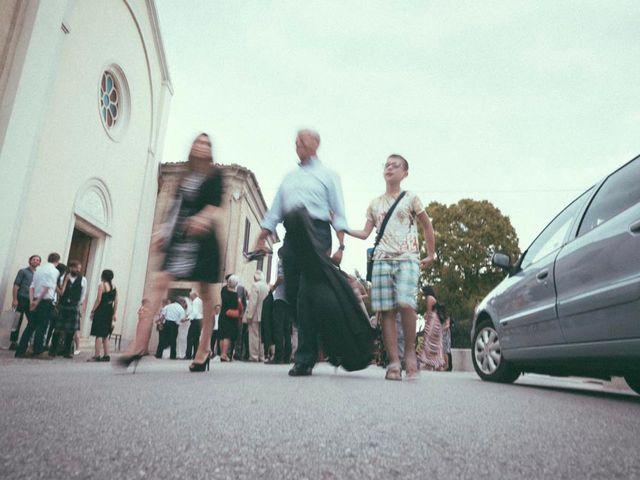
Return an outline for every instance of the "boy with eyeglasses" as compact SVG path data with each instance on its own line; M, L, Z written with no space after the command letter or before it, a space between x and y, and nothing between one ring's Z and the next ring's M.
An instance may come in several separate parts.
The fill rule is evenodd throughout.
M398 198L400 199L390 216L382 237L375 249L372 278L371 301L373 310L381 313L384 343L390 363L385 376L387 380L401 380L401 367L398 352L396 322L397 313L401 314L404 337L406 374L407 379L417 378L418 370L415 350L416 328L416 297L420 271L432 263L435 256L435 237L431 222L418 195L408 191L402 196L401 183L408 175L409 166L405 158L397 154L392 154L387 158L383 172L386 185L385 193L373 199L368 207L366 224L362 230L351 230L347 233L357 238L367 239L375 226L378 232L385 217ZM417 229L418 223L422 229L427 249L427 256L421 260Z

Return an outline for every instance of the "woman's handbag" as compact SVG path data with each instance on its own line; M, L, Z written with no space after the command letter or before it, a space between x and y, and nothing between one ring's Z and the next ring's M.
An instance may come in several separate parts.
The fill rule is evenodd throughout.
M406 193L406 191L402 191L388 211L383 220L375 239L374 246L367 249L367 269L366 280L370 283L372 280L373 258L376 247L380 242L387 224L393 212L400 201Z

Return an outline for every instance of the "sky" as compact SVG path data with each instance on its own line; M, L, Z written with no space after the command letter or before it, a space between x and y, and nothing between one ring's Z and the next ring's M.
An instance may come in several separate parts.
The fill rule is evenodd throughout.
M298 128L315 128L322 138L318 157L341 177L350 228L363 228L369 200L384 192L383 165L388 154L399 153L409 160L410 172L402 187L417 193L425 205L434 200L448 205L464 198L490 201L512 220L522 251L563 207L593 184L640 152L640 1L624 1L382 1L156 0L172 84L174 89L162 161L184 161L196 133L206 131L213 137L215 158L220 164L241 164L254 172L269 206L284 175L296 167L295 136ZM366 247L373 243L373 234L366 242L348 237L342 265L345 270L364 269Z

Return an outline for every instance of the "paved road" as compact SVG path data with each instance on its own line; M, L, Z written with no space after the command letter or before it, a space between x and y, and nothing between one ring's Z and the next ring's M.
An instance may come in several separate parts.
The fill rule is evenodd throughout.
M115 372L108 364L88 364L81 360L12 360L5 351L0 356L0 471L4 479L146 478L191 479L261 479L520 478L640 478L639 436L640 432L640 396L626 393L603 392L600 386L582 382L551 380L530 375L512 386L483 383L472 373L424 373L418 382L384 382L382 369L374 367L359 373L335 372L329 365L319 365L311 378L288 378L287 367L241 363L213 364L211 373L189 374L186 361L143 359L136 374Z

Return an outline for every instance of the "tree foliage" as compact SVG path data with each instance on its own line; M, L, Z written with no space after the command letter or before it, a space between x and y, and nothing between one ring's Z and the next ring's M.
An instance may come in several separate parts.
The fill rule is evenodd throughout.
M439 302L445 304L450 315L457 325L452 332L453 347L463 348L470 345L469 335L474 308L479 301L504 278L504 271L492 266L490 260L493 253L499 251L509 254L513 260L519 257L518 237L508 217L488 201L479 201L468 199L463 199L449 206L433 201L426 209L432 221L436 239L436 259L432 265L421 273L420 285L433 285L438 297ZM424 312L426 308L424 299L420 293L418 305L418 312ZM421 233L422 257L426 256L425 245Z

